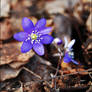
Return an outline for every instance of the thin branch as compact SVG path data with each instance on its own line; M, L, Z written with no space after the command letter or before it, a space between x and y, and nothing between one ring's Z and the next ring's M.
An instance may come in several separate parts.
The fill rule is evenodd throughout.
M25 67L21 68L27 71L33 75L40 79L42 79L41 76L38 75L32 71Z
M92 72L92 68L88 69L84 71L78 71L73 73L67 74L65 74L61 76L62 75L54 77L50 77L47 79L37 80L40 82L44 81L48 81L52 79L63 77L70 76L70 75L79 74L83 72Z

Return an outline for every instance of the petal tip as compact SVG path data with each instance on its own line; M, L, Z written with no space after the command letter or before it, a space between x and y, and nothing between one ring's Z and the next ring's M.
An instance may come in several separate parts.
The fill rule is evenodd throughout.
M37 54L41 56L44 55L44 48L43 44L39 43L35 43L34 45L33 43L33 49Z
M42 20L46 21L46 20L44 17L39 20Z
M17 33L13 35L13 38L16 40L20 41L19 36L18 38L18 33Z
M44 54L45 53L41 53L37 55L43 56Z
M22 20L22 21L27 20L29 19L27 17L23 17Z
M16 34L15 35L14 33L13 38L16 39Z

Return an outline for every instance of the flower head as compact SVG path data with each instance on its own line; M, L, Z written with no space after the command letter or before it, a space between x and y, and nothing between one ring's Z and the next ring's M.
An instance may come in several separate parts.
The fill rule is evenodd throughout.
M63 59L65 63L73 62L73 63L78 65L79 63L73 59L72 55L70 54L69 56L69 53L65 53L65 55Z
M61 39L60 38L56 38L52 41L58 45L61 45L63 43Z
M39 55L44 55L44 48L43 44L49 44L53 41L53 37L49 35L48 36L49 31L50 33L52 28L50 27L45 27L46 23L46 19L44 18L41 19L34 25L32 21L26 17L25 16L22 20L22 26L24 30L24 31L14 34L14 38L19 41L23 41L23 43L21 47L21 52L24 53L28 52L29 51L33 48L34 51Z
M65 63L73 62L75 64L80 64L78 62L74 60L74 54L72 50L74 50L72 48L75 42L75 39L74 39L68 44L67 38L65 37L64 36L65 44L64 46L65 50L65 54L63 59Z

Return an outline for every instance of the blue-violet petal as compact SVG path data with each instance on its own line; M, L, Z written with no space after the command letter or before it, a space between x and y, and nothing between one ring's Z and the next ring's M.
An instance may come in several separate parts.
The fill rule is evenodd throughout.
M28 37L28 33L24 32L19 32L15 34L14 33L14 37L13 35L14 39L15 39L19 41L23 41Z
M75 64L77 65L80 64L76 61L72 59L71 61Z
M32 21L26 17L25 16L22 20L22 26L25 32L31 33L34 28L34 25Z
M53 37L49 35L45 34L47 35L43 35L41 36L42 40L41 38L41 43L45 44L49 44L52 43L53 39Z
M24 53L25 53L32 49L32 45L30 40L26 40L28 41L24 41L21 47L21 52Z
M71 60L71 59L67 57L63 57L65 58L63 59L65 63L69 63Z
M40 29L40 28L45 26L46 24L46 19L44 18L42 18L36 23L35 28L36 29Z
M70 55L69 57L68 53L66 53L63 59L65 63L69 63L71 60Z
M53 27L46 27L42 29L39 31L41 34L49 34L51 32L52 28Z
M43 44L39 43L34 43L33 46L34 51L39 55L41 56L44 55L44 48Z

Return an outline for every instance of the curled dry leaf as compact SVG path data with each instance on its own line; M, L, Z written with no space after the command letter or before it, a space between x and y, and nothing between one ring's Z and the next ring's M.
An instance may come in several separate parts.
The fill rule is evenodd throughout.
M14 78L18 75L21 69L22 68L18 69L14 69L6 65L7 66L1 66L0 69L0 81L3 81L7 79Z
M29 60L29 58L31 58L34 55L34 52L32 50L27 53L21 53L20 48L21 47L21 43L16 43L16 42L7 43L7 44L5 44L2 47L0 52L1 58L0 58L0 65L8 64L15 61L18 62L19 61L19 62L27 62ZM11 66L13 66L14 67L14 65L11 64ZM14 64L16 65L15 63ZM19 63L16 63L19 64ZM23 63L24 64L24 63ZM15 67L16 67L16 66Z

